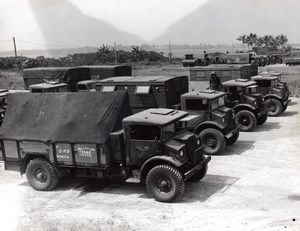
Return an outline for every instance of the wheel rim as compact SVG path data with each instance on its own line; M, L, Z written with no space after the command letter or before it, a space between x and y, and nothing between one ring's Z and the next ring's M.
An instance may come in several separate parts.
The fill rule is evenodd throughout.
M242 126L249 126L250 122L251 123L249 118L245 116L241 116L243 117L240 117L239 122Z
M270 103L268 109L268 111L273 112L277 111L276 110L276 104L272 103Z
M47 180L47 174L45 170L40 168L39 168L35 170L34 173L34 177L37 181L41 183L45 183Z
M206 146L210 148L214 148L216 146L217 142L215 138L213 137L208 137L205 142Z
M156 184L156 189L159 193L166 194L167 194L173 191L173 185L171 181L168 177L164 176L161 176L157 178L156 182L155 186Z

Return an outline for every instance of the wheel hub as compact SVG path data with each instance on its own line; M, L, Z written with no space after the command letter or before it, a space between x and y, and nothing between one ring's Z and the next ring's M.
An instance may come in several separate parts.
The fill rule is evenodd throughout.
M214 147L216 143L216 140L214 138L210 137L211 138L208 138L206 142L207 146L212 147Z
M158 182L158 187L159 191L165 193L169 193L171 191L172 187L172 183L166 178L160 178Z
M36 180L42 183L45 183L47 180L47 173L42 169L37 169L34 174Z

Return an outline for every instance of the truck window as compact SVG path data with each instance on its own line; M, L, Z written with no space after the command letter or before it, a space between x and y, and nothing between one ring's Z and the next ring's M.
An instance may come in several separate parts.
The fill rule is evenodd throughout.
M225 98L223 97L219 97L219 98L211 100L211 109L214 110L218 108L219 107L224 106L225 102Z
M161 132L160 127L149 125L132 125L130 126L129 127L130 135L130 139L139 140L160 140Z
M174 124L170 124L168 125L163 127L163 133L162 131L163 140L167 140L169 137L173 136L173 135L175 132L175 124L173 123Z
M116 86L103 86L101 90L101 92L111 92L115 91Z
M207 110L209 109L209 105L207 100L197 99L187 99L186 102L186 109L189 110Z
M138 94L149 94L150 92L150 86L136 86L135 92L133 93Z
M78 84L78 90L81 91L86 91L88 89L86 85L82 84Z

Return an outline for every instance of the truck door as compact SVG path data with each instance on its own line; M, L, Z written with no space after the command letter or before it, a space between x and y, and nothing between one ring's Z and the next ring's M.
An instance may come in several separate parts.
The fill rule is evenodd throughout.
M159 149L160 144L161 140L161 129L159 126L149 125L129 125L128 128L125 140L126 152L126 163L129 165L141 165L146 159L155 154L156 154Z
M271 84L271 80L259 80L257 81L258 83L258 93L259 91L262 95L266 95L270 93Z

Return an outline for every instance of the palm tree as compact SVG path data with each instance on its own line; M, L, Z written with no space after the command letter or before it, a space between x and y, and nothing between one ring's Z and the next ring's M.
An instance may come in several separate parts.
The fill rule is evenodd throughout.
M253 48L253 46L257 44L257 38L258 38L257 34L253 33L250 33L248 37L249 39L248 38L248 43L251 47L252 50Z
M244 51L245 53L245 47L246 39L247 35L245 33L244 35L240 35L237 39L237 40L242 42Z
M98 50L98 52L107 54L110 53L110 50L108 45L102 44L102 45Z

